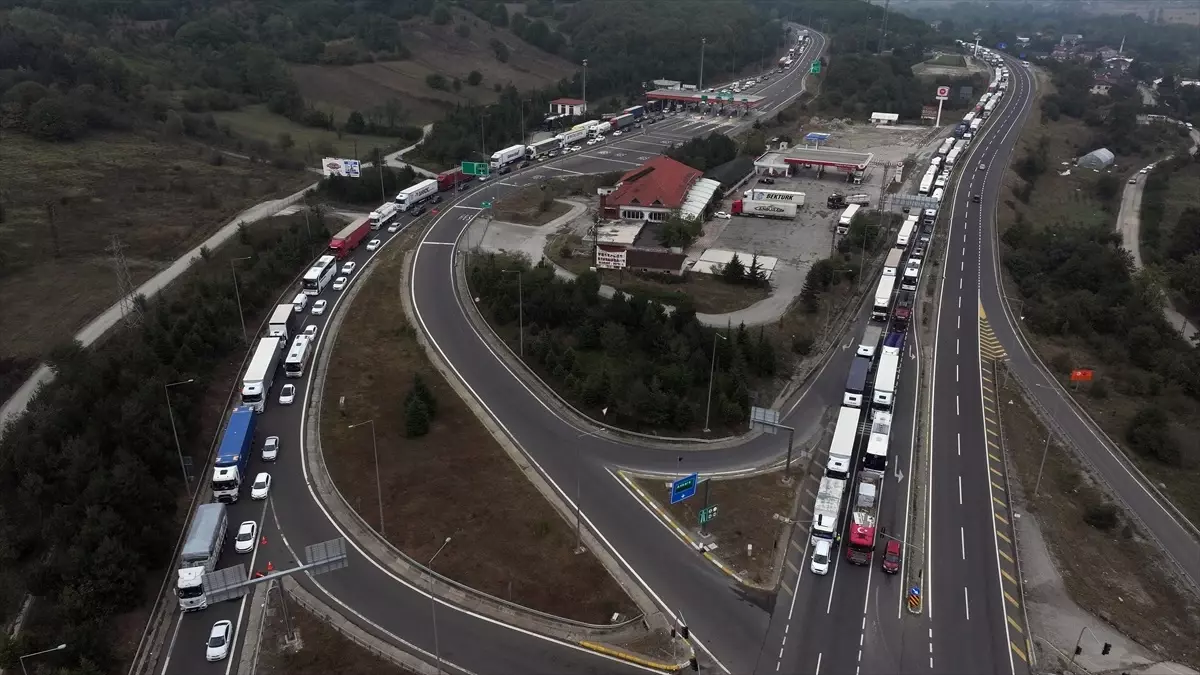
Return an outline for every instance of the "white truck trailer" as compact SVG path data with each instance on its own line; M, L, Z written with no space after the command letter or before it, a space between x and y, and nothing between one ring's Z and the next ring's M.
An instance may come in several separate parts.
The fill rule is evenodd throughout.
M198 507L186 537L179 562L177 584L177 593L182 611L197 611L207 608L208 602L203 585L203 577L214 570L222 552L228 524L227 506L222 503L208 503Z
M495 172L516 162L526 157L526 145L514 145L498 151L491 156L489 163L489 167L491 171Z
M394 200L401 212L407 212L409 209L435 194L439 191L437 179L425 179L398 193ZM522 155L524 151L524 146L514 146L521 148Z
M241 397L242 405L250 407L257 413L264 413L266 400L270 392L282 353L281 344L284 340L279 337L264 337L259 342L249 365L243 377Z
M273 310L268 322L268 336L281 338L280 348L286 345L292 336L297 319L298 314L292 304L280 304Z

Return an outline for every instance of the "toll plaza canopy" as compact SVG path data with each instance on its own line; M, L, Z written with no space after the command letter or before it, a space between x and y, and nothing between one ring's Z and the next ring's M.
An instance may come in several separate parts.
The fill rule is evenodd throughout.
M864 171L873 159L873 153L864 153L822 148L793 148L768 151L755 162L756 166L771 168L777 168L786 165L802 165L832 167L848 171Z
M647 98L656 100L675 101L686 103L717 103L731 105L736 105L754 108L764 101L766 97L745 94L710 92L670 89L657 89L646 93Z

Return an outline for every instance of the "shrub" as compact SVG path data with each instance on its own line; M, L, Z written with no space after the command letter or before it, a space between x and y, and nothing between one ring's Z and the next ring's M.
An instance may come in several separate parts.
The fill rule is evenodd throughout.
M1113 530L1119 523L1119 515L1117 509L1113 504L1107 503L1102 503L1088 506L1085 511L1083 518L1088 525L1096 529L1107 532Z

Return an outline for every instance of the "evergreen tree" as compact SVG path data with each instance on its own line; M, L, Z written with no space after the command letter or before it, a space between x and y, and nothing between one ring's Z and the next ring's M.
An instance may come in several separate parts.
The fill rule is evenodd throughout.
M427 410L430 418L436 417L437 411L437 404L436 400L418 372L414 376L412 389L409 396L421 399Z
M735 253L729 263L724 266L721 273L722 278L729 283L743 283L746 275L746 268L739 256Z
M430 414L423 400L417 396L410 396L407 403L405 414L406 436L410 438L416 438L424 435L429 432L430 424Z

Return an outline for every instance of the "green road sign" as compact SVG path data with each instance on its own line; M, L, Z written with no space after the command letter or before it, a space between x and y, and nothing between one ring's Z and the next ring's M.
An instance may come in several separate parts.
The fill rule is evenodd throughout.
M706 94L702 94L700 98L702 102L703 101L707 101L708 100L708 96Z
M481 202L481 208L486 209L487 209L491 208L492 204L492 202L488 201L483 201L485 202Z
M707 524L713 520L714 520L718 512L718 505L711 505L701 509L698 513L699 522L702 524Z
M810 68L810 73L815 74L819 74L821 71L821 66L819 61L814 61Z
M487 162L475 162L463 161L461 164L461 169L464 174L475 176L485 176L489 175L489 167Z

